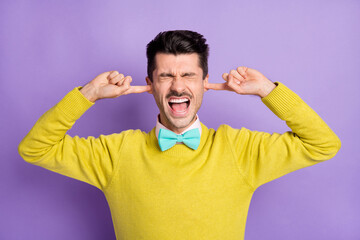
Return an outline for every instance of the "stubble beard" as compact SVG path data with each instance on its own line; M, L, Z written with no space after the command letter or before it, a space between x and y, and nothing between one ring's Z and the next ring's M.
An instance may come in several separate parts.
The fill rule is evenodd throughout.
M202 95L201 98L199 107L195 101L191 93L181 93L171 92L166 95L165 100L164 102L160 101L156 101L157 104L160 111L160 121L163 125L173 131L179 131L179 130L183 131L191 125L194 121L195 118L196 120L197 113L200 108L202 102ZM166 100L172 96L180 97L184 96L188 96L190 98L191 104L194 104L194 112L189 113L189 115L183 118L175 118L171 117L171 113L165 110L168 106L168 101ZM164 119L161 119L162 115ZM188 106L191 107L193 106Z
M164 113L167 122L173 131L174 130L180 130L180 129L184 130L188 127L189 127L192 122L193 122L196 117L196 112L193 114L192 115L190 120L187 120L190 116L187 117L182 119L172 119L165 114Z

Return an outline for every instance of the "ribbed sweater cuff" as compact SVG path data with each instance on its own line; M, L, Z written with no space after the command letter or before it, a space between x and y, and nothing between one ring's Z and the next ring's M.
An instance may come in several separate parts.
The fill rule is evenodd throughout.
M82 87L78 87L76 88L75 88L66 95L57 105L58 108L68 116L73 119L76 120L80 118L90 107L94 105L95 104L91 102L79 91Z
M281 119L285 120L284 119L289 111L295 107L298 103L302 102L302 99L296 94L288 88L283 84L279 82L276 82L277 86L269 95L263 98L262 97L262 102L275 114Z

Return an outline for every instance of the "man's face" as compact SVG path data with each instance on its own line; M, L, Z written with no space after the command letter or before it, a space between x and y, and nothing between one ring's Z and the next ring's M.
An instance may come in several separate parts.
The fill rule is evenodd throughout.
M160 112L160 121L165 126L176 133L180 133L193 123L196 119L196 114L200 107L202 102L204 91L204 85L208 80L208 76L203 80L203 72L199 64L199 59L198 54L194 53L190 54L182 54L178 55L158 53L155 55L156 68L153 72L153 82L151 82L149 78L146 79L148 84L152 86L152 92Z

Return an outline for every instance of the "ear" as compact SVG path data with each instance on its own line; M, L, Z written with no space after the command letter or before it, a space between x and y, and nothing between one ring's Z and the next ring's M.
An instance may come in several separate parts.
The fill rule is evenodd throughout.
M153 93L152 90L152 86L153 88L152 83L149 77L146 77L146 81L147 85L149 85L151 88L150 92L149 90L148 93L152 94Z
M206 88L207 83L208 85L209 74L207 74L207 75L203 81L204 90L205 92L209 89Z

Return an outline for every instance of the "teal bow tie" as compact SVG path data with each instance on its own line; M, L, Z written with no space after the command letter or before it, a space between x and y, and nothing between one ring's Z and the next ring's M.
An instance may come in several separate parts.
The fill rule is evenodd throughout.
M174 146L177 142L182 142L189 147L195 150L197 149L200 143L200 136L199 129L193 129L188 131L183 134L177 134L169 130L163 129L161 128L159 132L158 139L159 144L161 151L164 151L169 149Z

